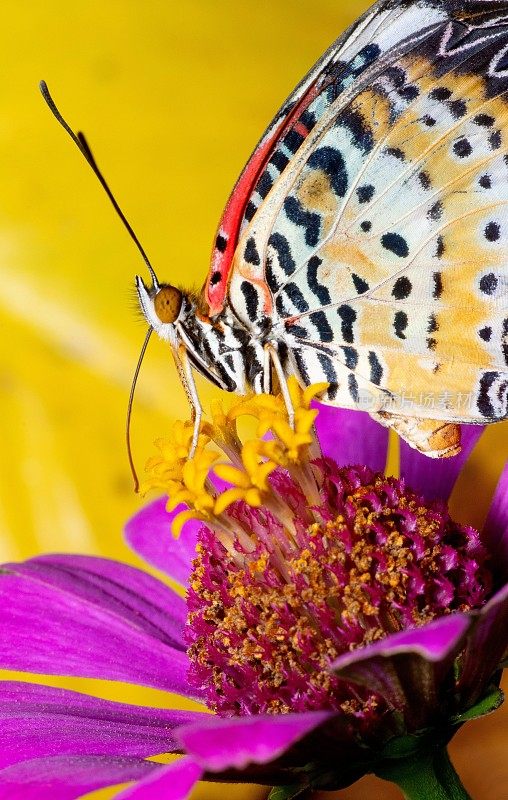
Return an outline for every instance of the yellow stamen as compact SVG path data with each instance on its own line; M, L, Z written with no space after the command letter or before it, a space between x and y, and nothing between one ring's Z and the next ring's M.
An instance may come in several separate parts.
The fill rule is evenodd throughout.
M278 465L272 461L263 459L263 443L256 440L250 440L242 447L241 458L243 470L227 464L218 464L214 470L217 476L231 484L233 488L227 490L218 497L215 506L215 514L221 514L232 503L238 500L243 500L253 507L259 507L262 503L263 496L271 491L268 481L268 477Z
M328 387L324 382L301 389L295 378L289 378L288 387L294 410L294 428L290 426L283 396L261 395L251 396L236 402L227 410L218 402L212 403L212 423L204 422L193 458L189 456L192 444L193 426L191 422L176 422L170 437L157 440L158 454L149 459L146 466L148 476L142 486L143 493L153 488L169 494L168 510L184 502L189 509L178 514L173 523L173 533L178 536L185 521L194 518L215 524L222 532L231 532L231 522L223 514L232 503L241 500L253 507L265 505L285 520L285 525L290 534L294 533L290 511L283 498L274 493L269 482L269 475L278 467L283 467L305 479L301 484L310 503L315 504L317 490L308 461L309 448L313 442L312 429L317 412L310 408L311 401ZM257 438L242 443L237 430L237 420L244 416L252 416L257 422ZM215 475L232 485L217 497L209 476L213 464ZM212 441L226 454L230 463L217 465L218 452L208 448ZM273 438L263 439L270 432Z

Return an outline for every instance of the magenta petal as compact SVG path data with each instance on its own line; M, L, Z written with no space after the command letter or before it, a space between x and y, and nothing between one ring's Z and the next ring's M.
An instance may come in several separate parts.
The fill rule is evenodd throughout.
M115 562L79 557L56 556L37 559L19 564L4 565L0 570L0 668L43 673L99 678L137 683L189 695L187 680L188 658L174 638L174 624L164 625L164 610L170 618L172 604L181 601L173 591L155 579L137 570ZM129 591L131 574L136 572L139 580ZM101 565L109 574L109 580L98 577ZM97 571L84 569L91 561Z
M391 635L371 645L357 649L339 657L332 665L334 671L341 672L346 668L367 662L373 657L386 657L413 652L431 662L439 662L447 658L456 647L472 622L466 614L457 613L439 619L421 627L409 629Z
M310 712L299 714L246 716L227 719L211 718L199 723L183 727L178 730L177 736L188 753L207 771L216 772L232 768L241 770L251 763L263 764L273 760L281 755L292 745L334 715L329 712Z
M178 726L195 722L209 715L199 712L159 709L118 703L59 688L20 682L0 681L0 769L17 762L34 758L70 754L147 757L177 750L178 746L172 732Z
M63 588L70 587L74 593L86 599L100 602L106 597L110 606L116 605L119 612L128 619L130 616L149 633L180 650L186 650L183 632L187 617L187 607L184 599L168 586L144 571L120 562L104 558L76 555L52 554L37 557L24 563L22 568L24 574L32 574ZM20 565L15 565L20 572Z
M183 586L187 585L191 569L191 562L195 555L197 533L202 523L192 519L184 525L180 537L176 540L171 534L171 522L179 512L185 510L186 506L180 505L170 513L166 509L167 498L160 498L145 507L131 518L125 528L125 538L130 547L148 563L164 572Z
M320 409L316 422L316 428L323 455L334 459L339 466L362 464L366 465L375 471L384 471L386 465L389 430L376 422L366 412L341 409L313 402L313 407Z
M426 500L442 499L448 501L458 476L484 429L483 425L461 425L461 450L458 455L450 458L432 459L409 446L405 441L400 440L400 476L406 480L407 485L424 496Z
M395 709L402 711L407 722L414 729L428 722L428 715L437 712L440 704L439 690L444 678L452 667L454 659L461 646L472 621L467 615L457 613L440 619L421 627L394 634L374 644L357 649L338 658L332 665L333 671L346 680L365 685L382 696Z
M476 624L473 628L467 642L459 685L466 703L468 704L476 702L491 680L500 663L508 653L508 583L482 608L478 615Z
M0 800L72 800L97 789L143 778L160 768L156 763L134 758L114 758L103 756L82 757L78 756L61 756L50 758L38 758L16 764L0 771Z
M508 577L508 464L507 462L498 482L483 531L482 539L492 555L495 571L499 573L504 582Z
M189 758L183 758L166 766L162 767L157 771L133 786L128 788L116 795L116 800L155 800L155 798L164 798L164 800L186 800L196 783L202 776L204 770Z

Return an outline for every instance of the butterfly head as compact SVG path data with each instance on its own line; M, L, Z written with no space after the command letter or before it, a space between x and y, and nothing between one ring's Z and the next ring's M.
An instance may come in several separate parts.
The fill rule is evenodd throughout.
M148 323L158 334L162 338L170 338L172 333L174 323L178 321L182 310L184 296L181 290L169 284L160 284L154 280L152 287L147 287L141 277L137 276L136 281L137 292L141 309Z

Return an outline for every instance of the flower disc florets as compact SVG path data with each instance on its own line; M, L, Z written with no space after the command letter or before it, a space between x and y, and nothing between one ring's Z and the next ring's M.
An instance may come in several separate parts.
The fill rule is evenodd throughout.
M291 427L281 397L248 398L224 412L216 407L212 424L204 424L196 453L186 456L184 445L192 440L192 425L177 429L178 448L163 440L158 444L161 455L149 463L151 475L146 486L161 488L166 480L170 508L183 501L189 508L176 516L172 530L177 533L190 516L203 520L188 596L188 640L192 682L203 693L209 706L221 715L274 714L330 709L368 722L385 711L385 702L370 689L345 682L330 667L339 656L403 630L424 625L451 612L466 612L484 605L491 589L490 572L485 568L486 553L475 530L452 522L444 503L428 504L397 478L388 478L363 466L340 467L322 456L312 430L317 411L309 406L324 384L301 390L294 380L289 382L295 425ZM237 419L247 414L257 421L256 437L243 443L237 429ZM212 443L226 455L229 463L217 462L220 454L207 448ZM229 485L218 492L213 474Z
M319 462L322 504L311 512L318 521L310 522L305 496L287 473L277 469L271 481L292 508L297 536L289 540L280 521L270 512L250 508L240 501L229 509L230 517L243 529L250 527L257 540L256 549L248 554L238 547L240 561L225 549L207 527L201 530L188 599L188 635L193 681L205 691L209 705L220 714L284 713L328 708L368 717L383 710L383 703L368 690L354 689L329 671L330 664L345 651L364 646L397 631L423 624L452 611L466 611L481 606L489 593L489 576L484 566L485 554L474 529L455 524L442 504L429 507L399 480L374 474L366 467L337 468L331 461Z

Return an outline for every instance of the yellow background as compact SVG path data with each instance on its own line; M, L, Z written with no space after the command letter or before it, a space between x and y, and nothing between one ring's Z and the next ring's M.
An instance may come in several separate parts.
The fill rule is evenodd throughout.
M133 495L124 446L125 409L129 385L145 330L134 312L133 276L145 268L90 169L49 113L38 93L37 82L44 77L71 126L85 131L99 163L162 279L201 286L207 270L211 240L226 197L258 137L282 100L335 36L367 6L365 2L340 3L336 0L258 0L254 3L228 0L133 0L75 3L22 1L3 5L0 32L0 437L0 560L19 559L50 550L102 554L141 564L121 542L122 524L142 502ZM173 418L189 414L166 347L154 341L145 360L133 420L134 453L140 467L150 453L152 440L167 430ZM465 781L477 800L497 800L506 792L506 736L502 712L459 733L453 752ZM507 449L508 429L503 425L490 429L461 482L453 503L456 516L480 524ZM164 703L163 694L123 686L73 680L65 684L131 702ZM195 798L265 798L265 790L202 787ZM398 797L381 784L367 781L341 793L341 798Z

